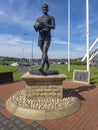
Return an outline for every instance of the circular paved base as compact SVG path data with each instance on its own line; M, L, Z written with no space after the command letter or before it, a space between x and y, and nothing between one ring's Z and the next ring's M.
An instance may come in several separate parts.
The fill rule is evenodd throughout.
M11 113L19 117L31 119L36 120L48 120L55 119L67 116L73 113L79 109L81 104L80 100L76 97L74 97L70 96L62 99L47 98L38 98L32 99L26 98L26 95L25 90L22 90L17 92L7 100L6 105L7 110Z

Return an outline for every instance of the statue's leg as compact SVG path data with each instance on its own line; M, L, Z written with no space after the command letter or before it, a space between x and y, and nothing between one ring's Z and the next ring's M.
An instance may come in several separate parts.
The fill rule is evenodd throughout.
M48 56L47 54L46 61L46 70L50 69L49 68L49 65Z
M43 63L43 45L44 45L42 41L42 44L39 45L40 48L42 53L40 66L39 71L43 73L44 66Z
M47 53L49 48L50 44L48 41L44 41L44 44L42 50L42 55L41 64L41 68L39 69L43 70L44 68L45 62L48 66L49 65Z
M46 70L48 70L50 65L49 64L48 55L46 53ZM47 52L48 54L48 50L51 42L51 37L50 37L47 44L48 44Z

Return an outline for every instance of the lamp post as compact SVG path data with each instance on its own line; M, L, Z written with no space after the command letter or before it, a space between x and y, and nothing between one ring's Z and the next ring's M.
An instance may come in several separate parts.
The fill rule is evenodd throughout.
M31 67L33 64L33 47L34 41L34 37L32 37L32 41L31 48L32 48L31 53ZM24 35L28 35L28 33L24 33Z
M33 47L34 41L34 37L32 37L32 54L31 61L31 65L35 64L33 62Z
M24 47L23 50L23 62L25 57L24 56Z

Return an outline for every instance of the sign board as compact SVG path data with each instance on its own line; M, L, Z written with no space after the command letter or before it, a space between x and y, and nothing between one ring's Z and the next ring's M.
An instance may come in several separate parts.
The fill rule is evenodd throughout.
M90 82L90 71L82 70L74 70L73 78L73 82L84 83L89 84Z

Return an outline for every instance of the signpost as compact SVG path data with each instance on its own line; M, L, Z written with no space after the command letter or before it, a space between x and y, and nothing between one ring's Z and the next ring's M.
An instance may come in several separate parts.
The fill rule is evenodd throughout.
M90 84L90 71L82 70L74 70L73 78L73 82L83 83L88 84Z

